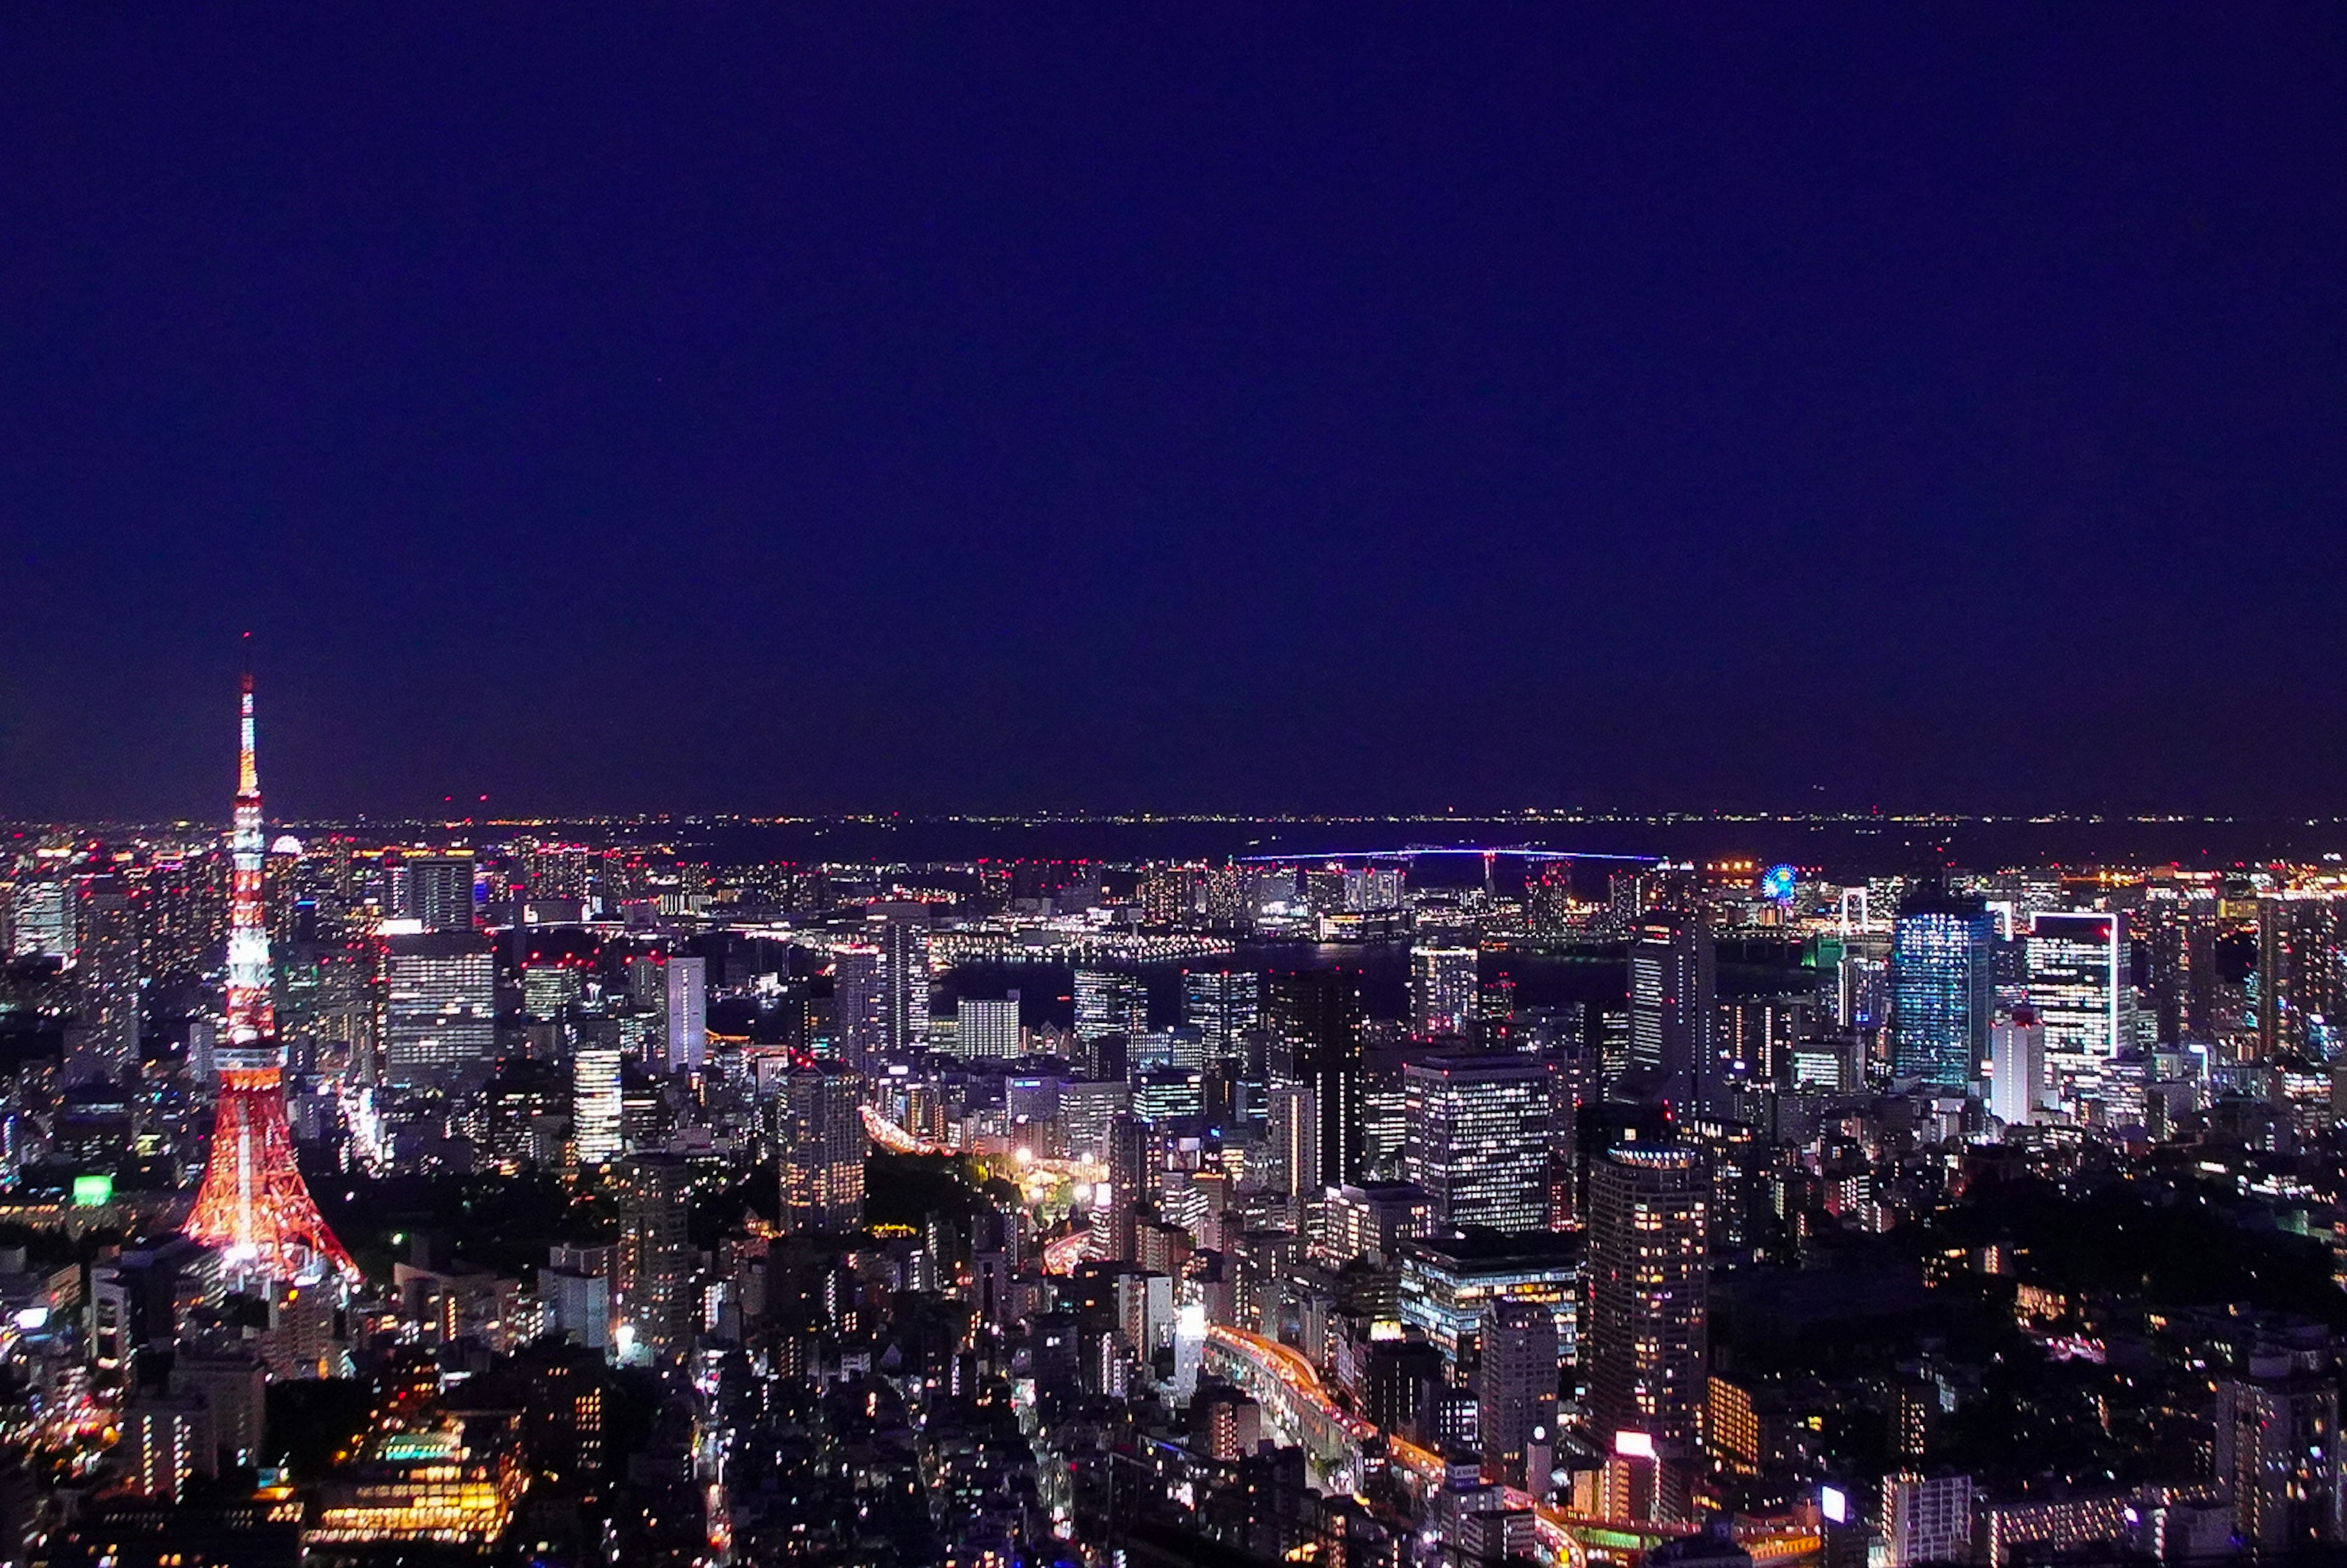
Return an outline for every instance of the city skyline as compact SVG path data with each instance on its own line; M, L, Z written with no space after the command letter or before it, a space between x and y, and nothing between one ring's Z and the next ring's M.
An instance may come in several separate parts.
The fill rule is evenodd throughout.
M2347 8L2282 4L2035 7L1428 5L442 7L26 9L0 26L0 1568L2339 1568L2347 1548L2347 628L2334 603L2347 493Z

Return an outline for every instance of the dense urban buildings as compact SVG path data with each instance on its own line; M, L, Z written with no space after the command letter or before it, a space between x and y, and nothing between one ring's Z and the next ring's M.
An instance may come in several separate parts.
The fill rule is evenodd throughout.
M166 1562L197 1540L223 1562L386 1561L407 1550L554 1562L1114 1562L1119 1551L1408 1564L1697 1557L1840 1564L2305 1554L2347 1545L2339 1409L2347 1296L2347 1077L2336 1048L2345 875L2330 864L1825 870L1737 856L1579 867L1554 852L1411 849L1265 864L1231 859L888 863L698 854L593 825L265 828L249 748L231 829L22 827L0 880L0 1370L13 1457L0 1454L0 1553L27 1563Z
M2347 9L2283 5L39 5L0 17L0 1543L13 1568L2347 1568Z

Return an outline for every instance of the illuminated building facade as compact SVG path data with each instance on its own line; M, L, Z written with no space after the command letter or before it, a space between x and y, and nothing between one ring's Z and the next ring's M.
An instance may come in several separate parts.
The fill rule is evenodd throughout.
M1560 1357L1553 1313L1538 1304L1503 1298L1488 1304L1481 1331L1475 1379L1484 1479L1495 1483L1523 1488L1538 1495L1549 1485L1544 1459L1555 1440ZM1528 1463L1540 1472L1528 1474Z
M1992 1026L1990 1112L2011 1127L2033 1122L2054 1105L2047 1068L2046 1029L2033 1009L2022 1006L2010 1020Z
M960 1056L1005 1059L1017 1057L1021 1051L1020 1000L1015 992L1007 999L961 998L957 1003L955 1049Z
M1936 885L1925 885L1909 896L1896 918L1891 959L1892 1070L1897 1078L1960 1092L1978 1076L1986 1053L1993 1001L1993 917L1980 901L1953 896Z
M1404 1178L1425 1192L1435 1221L1451 1226L1479 1225L1505 1230L1536 1229L1546 1222L1550 1108L1550 1069L1539 1061L1515 1055L1457 1055L1406 1064L1403 1071L1407 1122L1403 1163Z
M1588 1240L1589 1316L1583 1347L1588 1386L1586 1408L1591 1434L1602 1451L1616 1451L1619 1433L1638 1434L1664 1457L1692 1455L1700 1438L1700 1413L1707 1393L1707 1297L1708 1181L1696 1150L1680 1145L1632 1143L1612 1149L1591 1167Z
M1973 1486L1970 1475L1955 1474L1927 1478L1907 1472L1888 1476L1883 1480L1881 1520L1886 1568L1915 1568L1921 1564L1971 1561L1973 1538Z
M671 1071L701 1071L706 1055L707 960L700 957L671 956L664 966L663 1000L665 1012L667 1064Z
M68 1034L64 1076L68 1084L97 1078L119 1083L138 1066L140 984L138 939L127 888L117 876L104 875L88 878L78 890L76 958L72 972L77 1005L77 1029Z
M925 1048L930 1003L927 907L913 904L890 907L891 910L869 933L880 952L882 986L881 1018L884 1053L899 1060L911 1051ZM869 1060L858 1064L870 1070Z
M1627 1063L1630 1072L1644 1081L1641 1088L1652 1096L1710 1108L1707 1100L1726 1087L1713 1082L1717 1074L1713 1039L1716 991L1716 948L1710 931L1698 917L1643 921L1629 948L1630 1035Z
M2217 1481L2233 1496L2237 1535L2260 1555L2276 1557L2347 1540L2347 1498L2342 1496L2340 1392L2333 1378L2300 1368L2287 1353L2252 1353L2242 1373L2216 1383L2214 1465Z
M384 1079L392 1087L456 1090L485 1081L496 1061L494 959L486 938L468 932L428 932L395 935L385 938L384 965Z
M1402 1265L1397 1295L1402 1323L1419 1331L1453 1366L1475 1354L1488 1307L1496 1300L1517 1300L1546 1308L1553 1317L1559 1358L1569 1361L1574 1357L1581 1327L1582 1249L1580 1240L1569 1233L1540 1232L1425 1236L1399 1243Z
M1182 1022L1199 1032L1202 1055L1208 1060L1244 1055L1249 1036L1259 1027L1262 1008L1261 976L1251 971L1185 971L1182 978Z
M2133 1013L2126 974L2127 943L2123 919L2117 913L2035 914L2025 945L2027 994L2044 1031L2045 1069L2059 1098L2092 1095L2099 1087L2105 1064L2129 1044Z
M692 1194L691 1170L675 1155L652 1153L634 1156L619 1166L618 1194L621 1228L620 1253L620 1322L630 1349L657 1360L674 1359L690 1348L694 1307L693 1253L687 1230Z
M10 891L10 954L14 957L70 957L75 949L77 922L73 885L61 879L45 877L18 880Z
M874 943L861 942L841 945L834 952L834 1009L832 1024L833 1056L841 1063L866 1071L886 1055L888 1034L887 1018L887 989L884 950Z
M1475 1019L1478 1000L1479 953L1471 947L1415 947L1410 953L1409 997L1411 1034L1421 1040L1469 1036Z
M1074 1032L1079 1040L1088 1042L1112 1035L1136 1037L1147 1030L1146 991L1141 978L1135 975L1113 970L1079 969L1073 974Z
M1359 1258L1379 1267L1399 1257L1402 1242L1424 1235L1432 1225L1432 1211L1427 1193L1409 1183L1367 1183L1330 1189L1321 1202L1317 1249L1324 1259L1337 1266Z
M1271 1088L1293 1082L1309 1087L1319 1121L1315 1149L1320 1164L1316 1189L1358 1181L1364 1173L1363 1096L1365 1086L1362 1009L1358 978L1339 972L1315 971L1272 976L1266 990L1266 1020L1269 1033L1267 1071Z
M617 1044L599 1041L590 1045L583 1040L573 1054L571 1071L571 1103L573 1150L578 1163L597 1166L618 1158L623 1151L623 1103L621 1052Z
M469 931L476 927L476 858L468 854L405 856L390 869L391 906L400 917L416 921L421 930L428 932Z
M2342 904L2336 897L2283 895L2262 897L2257 902L2257 987L2255 1018L2260 1055L2267 1060L2283 1054L2307 1055L2323 1061L2339 1052L2342 1008L2347 1009L2347 922L2342 919Z
M452 1423L433 1429L382 1431L371 1437L360 1458L323 1482L315 1519L303 1534L308 1548L361 1543L427 1542L444 1546L487 1547L503 1536L528 1480L510 1431L488 1439Z
M863 1084L860 1075L840 1071L804 1070L784 1074L776 1111L780 1116L781 1227L785 1231L845 1232L862 1224L866 1138L861 1113Z

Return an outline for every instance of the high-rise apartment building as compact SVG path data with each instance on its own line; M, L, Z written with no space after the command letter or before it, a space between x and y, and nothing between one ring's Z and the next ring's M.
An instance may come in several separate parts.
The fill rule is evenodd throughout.
M1409 984L1410 1033L1421 1040L1470 1036L1477 1012L1479 953L1472 947L1421 946L1411 950Z
M76 946L75 890L70 883L56 878L28 878L16 881L10 892L12 956L19 958L45 956L70 958Z
M1291 1219L1301 1215L1306 1205L1321 1192L1324 1184L1318 1144L1319 1119L1314 1091L1308 1083L1276 1082L1269 1091L1267 1124L1272 1164L1266 1179L1272 1191L1287 1198Z
M1895 1077L1959 1091L1977 1078L1987 1050L1993 1001L1993 917L1980 900L1954 896L1934 882L1913 889L1902 903L1895 923L1891 959L1892 1069Z
M1435 1220L1452 1226L1478 1225L1508 1230L1540 1228L1546 1221L1551 1112L1549 1066L1519 1055L1456 1055L1408 1063L1403 1070L1407 1124L1403 1162L1404 1178L1426 1192Z
M2327 1055L2337 1049L2347 1004L2347 924L2342 917L2347 905L2333 897L2284 895L2260 897L2257 906L2256 1022L2260 1054L2267 1059L2284 1054Z
M853 1230L862 1223L866 1140L861 1113L864 1081L854 1071L815 1069L785 1073L778 1103L782 1229L831 1233Z
M838 1062L866 1071L884 1057L887 1045L887 989L883 948L869 943L852 943L835 949L832 1035L832 1055Z
M637 1347L656 1362L673 1359L691 1348L696 1299L693 1275L693 1252L688 1232L691 1195L690 1169L680 1156L651 1153L629 1158L619 1172L620 1321Z
M917 902L897 901L874 906L866 917L865 940L878 951L879 1009L880 1054L898 1060L927 1047L931 987L928 960L928 906ZM870 1071L871 1058L859 1064Z
M523 1013L532 1020L551 1021L559 1018L567 1008L579 1000L582 993L583 969L573 962L538 962L527 965L520 970Z
M493 957L487 940L471 933L442 932L388 937L384 955L384 1079L392 1087L454 1089L484 1081L494 1065L496 1046Z
M2342 1495L2340 1392L2333 1378L2295 1366L2287 1353L2251 1353L2243 1373L2217 1381L2214 1415L2214 1479L2232 1496L2237 1538L2262 1558L2279 1558L2347 1540L2347 1495Z
M1603 1452L1624 1451L1622 1434L1664 1458L1693 1456L1700 1436L1700 1415L1707 1392L1707 1232L1709 1184L1697 1151L1681 1145L1630 1143L1616 1146L1591 1165L1587 1269L1589 1314L1580 1341L1589 1385L1585 1409L1593 1440Z
M1970 1475L1952 1474L1928 1478L1910 1473L1898 1473L1884 1477L1880 1523L1887 1568L1920 1568L1923 1564L1969 1562L1972 1558L1973 1540L1973 1486Z

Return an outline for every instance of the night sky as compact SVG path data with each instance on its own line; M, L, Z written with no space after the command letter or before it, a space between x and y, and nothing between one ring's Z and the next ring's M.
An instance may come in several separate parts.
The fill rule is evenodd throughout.
M0 31L0 817L225 813L239 632L253 630L272 814L425 813L487 793L493 811L1627 806L2347 809L2347 7L2193 6L1249 5L13 7Z

